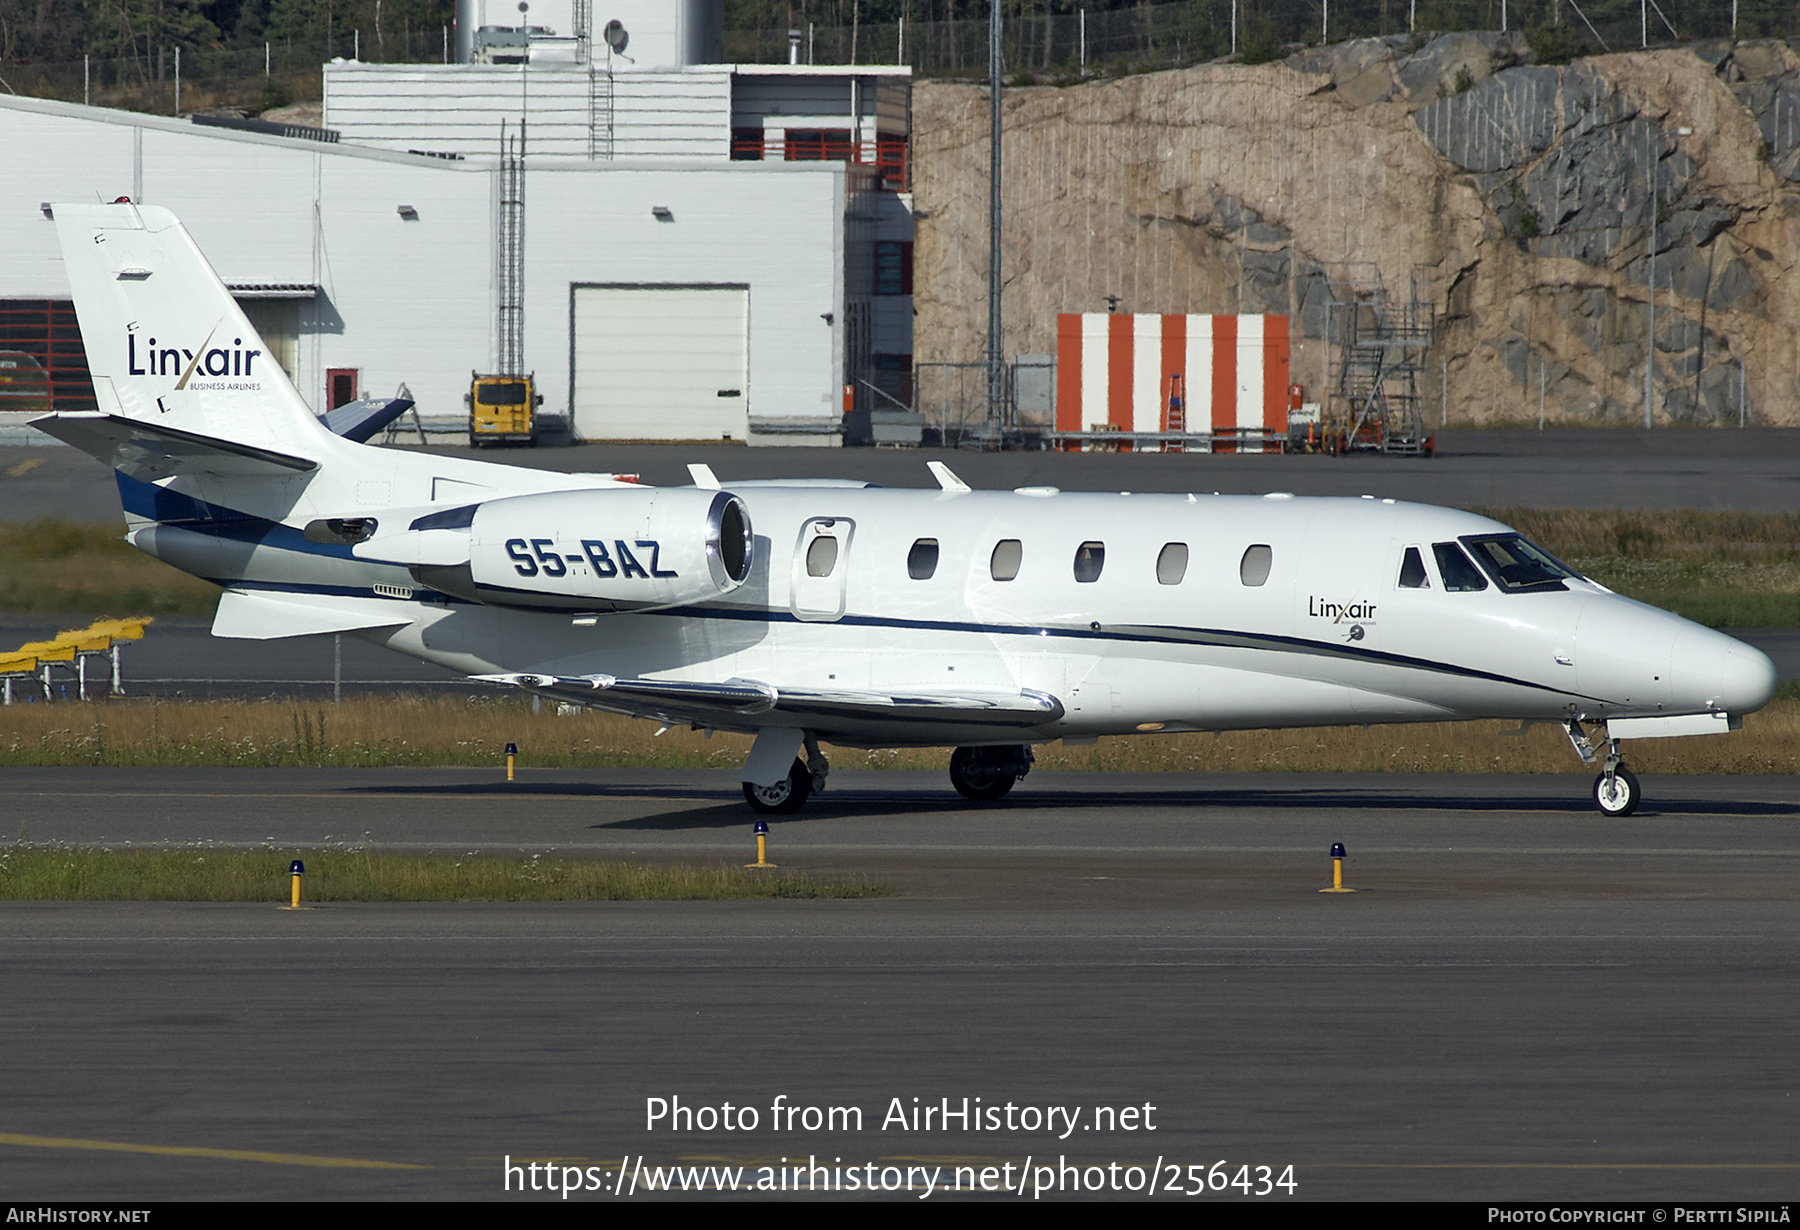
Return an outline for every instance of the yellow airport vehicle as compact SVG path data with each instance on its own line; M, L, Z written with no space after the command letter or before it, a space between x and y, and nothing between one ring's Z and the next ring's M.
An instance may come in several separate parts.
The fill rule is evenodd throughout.
M534 375L507 375L472 373L471 389L465 400L470 409L469 432L471 445L477 447L501 443L517 443L535 446L538 438L536 407L542 404L542 395L536 392Z

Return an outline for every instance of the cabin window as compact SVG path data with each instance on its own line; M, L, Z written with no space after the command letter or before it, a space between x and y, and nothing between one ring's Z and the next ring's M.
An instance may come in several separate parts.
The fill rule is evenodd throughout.
M908 554L907 563L909 577L914 580L928 580L934 575L939 557L939 542L935 539L922 538L914 542Z
M817 537L809 544L806 554L806 563L808 575L814 577L826 577L831 575L838 559L838 540L832 535L822 535Z
M1240 580L1245 587L1260 587L1266 583L1272 567L1272 547L1266 544L1257 544L1249 547L1245 552L1240 562Z
M1073 566L1074 580L1079 583L1092 583L1098 580L1104 567L1105 547L1103 543L1095 541L1083 542L1075 554Z
M994 581L1012 581L1017 577L1022 559L1022 545L1020 540L1009 539L998 542L992 554L990 564L990 574Z
M1178 585L1183 580L1188 563L1189 553L1187 543L1168 543L1162 549L1157 559L1156 574L1159 583L1165 585Z
M1398 583L1399 587L1417 589L1430 587L1429 578L1418 547L1407 547L1404 552Z
M1475 592L1485 590L1488 582L1455 542L1435 543L1433 549L1446 592Z

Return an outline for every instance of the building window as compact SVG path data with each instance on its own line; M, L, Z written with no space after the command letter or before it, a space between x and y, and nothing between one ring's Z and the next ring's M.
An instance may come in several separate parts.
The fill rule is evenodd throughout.
M913 243L909 241L877 241L875 246L874 294L879 295L909 295L913 293Z
M765 158L764 130L758 126L751 128L732 128L730 159L736 161L759 161Z
M784 158L788 161L833 161L860 162L859 152L850 129L789 129L784 131Z
M97 407L84 347L72 303L64 300L29 300L0 300L0 411L40 414L52 411L93 411ZM146 337L138 337L139 354L148 347Z
M884 187L891 191L902 192L908 190L908 140L906 136L895 134L878 134L876 140L876 168Z

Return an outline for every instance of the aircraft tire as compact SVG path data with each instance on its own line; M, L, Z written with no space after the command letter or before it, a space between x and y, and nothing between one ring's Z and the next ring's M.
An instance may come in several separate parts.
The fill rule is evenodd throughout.
M952 754L949 771L953 786L964 798L978 802L998 800L1010 792L1018 779L1015 774L988 769L979 763L977 749L959 746Z
M755 811L763 814L794 814L804 805L811 793L811 774L803 761L796 758L786 780L770 787L758 786L749 782L742 783L746 803Z
M1599 810L1606 816L1620 818L1630 815L1636 810L1641 800L1641 788L1637 778L1629 769L1620 764L1614 771L1612 789L1608 789L1607 776L1603 773L1596 778L1594 786L1594 797Z

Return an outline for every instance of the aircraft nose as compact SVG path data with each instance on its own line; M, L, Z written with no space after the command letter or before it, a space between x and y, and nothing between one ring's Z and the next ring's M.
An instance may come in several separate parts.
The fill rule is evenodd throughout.
M1738 715L1760 709L1774 696L1778 676L1772 661L1759 650L1716 631L1688 623L1676 638L1672 666L1674 712L1687 712L1711 709Z
M1734 715L1755 711L1766 705L1774 696L1778 683L1777 671L1771 659L1764 653L1748 645L1734 641L1726 651L1723 669L1721 708Z

